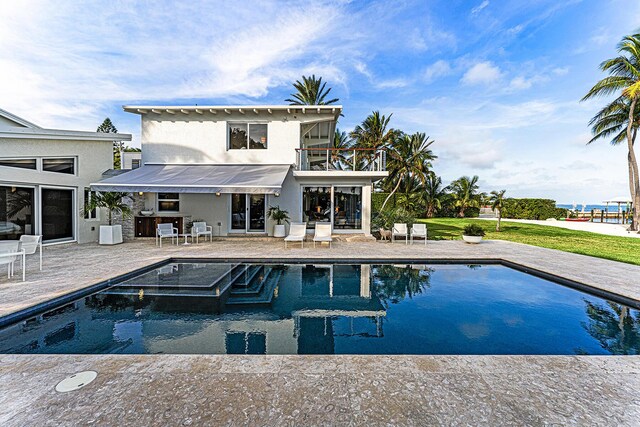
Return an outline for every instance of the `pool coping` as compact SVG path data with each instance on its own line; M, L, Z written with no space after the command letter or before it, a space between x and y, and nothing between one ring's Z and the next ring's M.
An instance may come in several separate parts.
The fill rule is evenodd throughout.
M117 284L133 277L174 262L257 263L282 264L306 264L310 263L345 264L404 264L465 265L471 264L494 265L500 265L574 289L640 310L640 301L635 299L567 278L519 263L502 258L438 258L434 259L418 258L381 258L377 259L367 258L304 258L300 259L282 258L228 257L177 257L173 256L113 277L33 305L0 317L0 329L11 326L59 307Z

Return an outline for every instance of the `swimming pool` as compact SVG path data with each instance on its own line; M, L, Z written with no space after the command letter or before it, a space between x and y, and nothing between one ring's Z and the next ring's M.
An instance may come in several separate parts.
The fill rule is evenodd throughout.
M130 276L102 290L0 329L0 353L129 354L181 353L202 354L444 354L599 355L640 353L640 312L636 309L500 264L355 264L310 262L293 264L173 261Z

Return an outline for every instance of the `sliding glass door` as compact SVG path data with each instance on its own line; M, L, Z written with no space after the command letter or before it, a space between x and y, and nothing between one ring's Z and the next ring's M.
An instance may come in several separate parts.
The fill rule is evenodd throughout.
M231 194L231 211L230 232L265 232L265 218L266 196L263 194Z
M66 189L41 188L41 203L42 233L44 241L69 240L74 239L74 190Z
M35 233L34 196L34 188L19 187L11 186L0 186L0 240L17 240L22 235L26 234L30 235Z
M317 223L331 223L334 230L362 230L362 186L353 186L347 187L326 185L328 186L304 186L302 192L302 213L303 219L307 224L307 229L313 229Z

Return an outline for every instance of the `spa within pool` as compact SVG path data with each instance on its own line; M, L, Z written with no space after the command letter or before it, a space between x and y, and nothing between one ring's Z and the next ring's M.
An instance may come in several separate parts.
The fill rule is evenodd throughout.
M195 262L172 262L80 299L0 330L0 353L154 354L159 353L232 354L461 354L582 355L638 354L640 350L640 313L635 309L498 264L411 264L391 265L369 264L262 264Z

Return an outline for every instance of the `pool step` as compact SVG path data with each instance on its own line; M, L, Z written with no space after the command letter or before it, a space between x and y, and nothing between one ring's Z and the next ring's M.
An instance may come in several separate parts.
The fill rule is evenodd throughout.
M250 265L246 267L244 276L241 275L238 279L234 281L233 286L234 289L245 289L250 287L253 283L253 279L263 270L263 266L257 265Z
M274 292L282 275L282 270L278 269L279 270L272 270L264 282L259 293L254 295L243 295L231 294L229 298L226 302L226 305L249 305L253 306L258 305L270 305L274 296Z
M252 277L253 280L247 284L243 284L239 286L234 285L230 290L231 295L245 296L254 295L254 296L259 294L267 281L270 275L273 270L271 267L261 267L257 273ZM262 275L257 274L258 272L262 272Z

